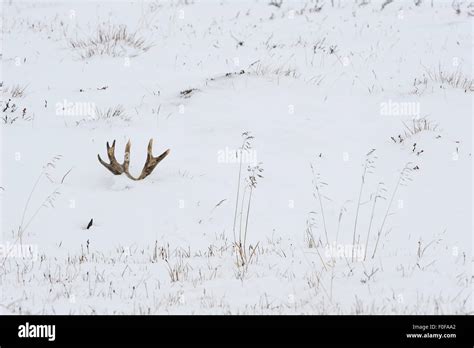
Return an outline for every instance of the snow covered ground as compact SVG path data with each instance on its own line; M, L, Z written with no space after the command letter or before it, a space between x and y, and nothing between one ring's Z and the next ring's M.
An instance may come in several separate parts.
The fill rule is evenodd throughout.
M418 1L331 0L275 1L29 1L3 0L2 5L2 58L1 181L0 312L10 314L133 314L191 313L208 314L472 314L472 92L472 18L474 7L467 1L426 0ZM131 139L130 172L138 176L145 160L148 141L154 138L154 156L169 148L172 152L141 182L112 174L97 161L97 154L106 159L106 142L115 140L117 161L122 162L126 142Z

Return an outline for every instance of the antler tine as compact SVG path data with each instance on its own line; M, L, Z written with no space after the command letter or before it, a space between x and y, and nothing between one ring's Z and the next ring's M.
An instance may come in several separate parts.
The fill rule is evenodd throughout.
M150 139L147 150L147 158L144 166L140 175L136 180L141 180L145 178L152 173L152 172L159 163L170 153L170 149L168 149L158 157L153 157L152 151L153 145L153 139Z
M123 167L117 161L115 157L115 139L112 144L112 146L110 146L108 142L106 143L107 149L107 153L110 163L110 164L102 160L99 154L98 155L98 159L100 163L115 175L119 175L123 173L124 171Z
M128 171L130 160L130 154L131 142L129 139L125 147L124 160L123 164L123 168L125 172L129 172Z
M129 173L130 155L131 141L129 140L126 145L125 148L124 160L123 167L124 172L127 177L133 180L137 181L138 179L134 177Z

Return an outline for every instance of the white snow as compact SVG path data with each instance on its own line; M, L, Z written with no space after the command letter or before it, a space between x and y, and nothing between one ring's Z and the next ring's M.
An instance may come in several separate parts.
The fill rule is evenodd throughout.
M459 14L449 1L394 1L381 10L383 1L283 1L279 8L266 1L18 1L2 1L2 95L0 196L1 200L0 313L63 314L164 313L265 314L472 314L472 23L472 11L467 2L459 2ZM152 137L155 157L168 148L172 151L143 182L113 175L98 162L97 154L106 159L106 142L116 141L116 157L122 163L126 141L131 140L130 172L138 176L145 162L147 143ZM242 133L249 131L251 149L241 154L242 174L238 212L236 225L246 225L248 165L265 169L253 190L248 222L246 249L250 262L244 266L238 263L233 230L240 160L233 157L243 143ZM126 28L130 41L90 43L101 33L116 33ZM361 179L366 159L372 162L361 187ZM371 214L377 189L385 188L377 199L372 220ZM355 217L356 256L352 258ZM424 130L411 135L414 126ZM404 167L402 184L396 187ZM15 85L25 90L14 94ZM381 235L373 258L379 230Z

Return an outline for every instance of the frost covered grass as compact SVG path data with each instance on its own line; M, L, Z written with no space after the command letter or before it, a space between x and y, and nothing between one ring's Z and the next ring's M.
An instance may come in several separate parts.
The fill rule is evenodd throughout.
M440 133L439 125L437 123L430 120L426 117L422 118L414 118L409 121L402 121L403 126L404 128L402 132L395 136L392 136L391 139L394 143L401 143L411 138L420 133L427 132L433 132L435 135ZM415 151L416 147L411 150Z
M254 260L243 277L234 264L234 250L228 240L218 240L202 249L194 249L189 246L178 247L156 242L149 245L120 246L106 252L99 250L89 240L75 250L63 250L63 256L52 257L40 252L35 258L10 258L3 265L0 277L4 291L8 292L19 285L24 288L35 287L35 292L22 292L14 297L4 297L1 304L4 312L19 314L44 314L48 313L85 314L151 314L158 313L181 314L199 313L216 314L399 314L473 314L466 305L470 295L468 274L459 274L452 286L457 289L455 295L445 296L435 292L421 294L419 288L430 275L436 274L436 263L448 261L442 241L415 241L407 246L412 249L402 258L394 256L379 262L353 263L342 257L343 253L330 255L327 249L322 248L324 268L316 253L310 249L300 249L290 241L277 239L264 242L256 249ZM366 298L359 292L347 293L349 288L359 287L363 292L383 290L386 296ZM399 288L387 286L387 276L390 272L395 275ZM467 262L464 256L460 255L453 262ZM247 292L254 287L263 287L261 292ZM64 248L58 245L58 251Z
M429 84L435 84L445 88L448 87L462 90L466 92L474 92L474 79L470 76L469 76L459 68L453 71L444 69L440 66L436 69L426 69L426 72L421 79L415 79L414 84L416 88L416 93L418 93L420 88L426 89Z
M2 91L4 96L4 98L22 98L24 97L26 93L27 85L21 85L17 84L15 85L10 86L12 87L8 87L4 86Z
M96 56L107 55L113 57L122 57L127 56L132 57L147 51L151 48L151 44L137 32L131 32L126 25L103 24L99 26L94 34L84 38L69 39L69 46L74 50L78 52L79 56L83 59L89 58ZM130 53L130 49L134 51L134 53Z

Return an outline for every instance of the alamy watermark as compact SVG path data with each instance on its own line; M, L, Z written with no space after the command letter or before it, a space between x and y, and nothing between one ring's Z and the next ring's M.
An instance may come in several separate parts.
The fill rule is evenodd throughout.
M420 102L400 102L392 101L390 98L388 101L380 103L380 114L384 116L405 116L420 117Z
M218 163L243 163L253 165L257 165L258 163L256 150L250 149L239 149L233 150L226 147L224 149L218 150L217 155L217 159Z
M45 338L49 341L55 341L55 324L50 325L44 324L45 325L31 324L27 321L24 325L19 325L18 330L18 338Z
M325 250L325 256L329 258L349 259L353 258L358 261L363 261L365 254L365 249L362 245L342 244L333 243L326 245Z
M56 115L61 116L79 116L88 117L93 119L96 118L96 113L97 107L96 109L95 103L87 102L71 102L65 99L63 101L56 103L55 108L56 106Z

